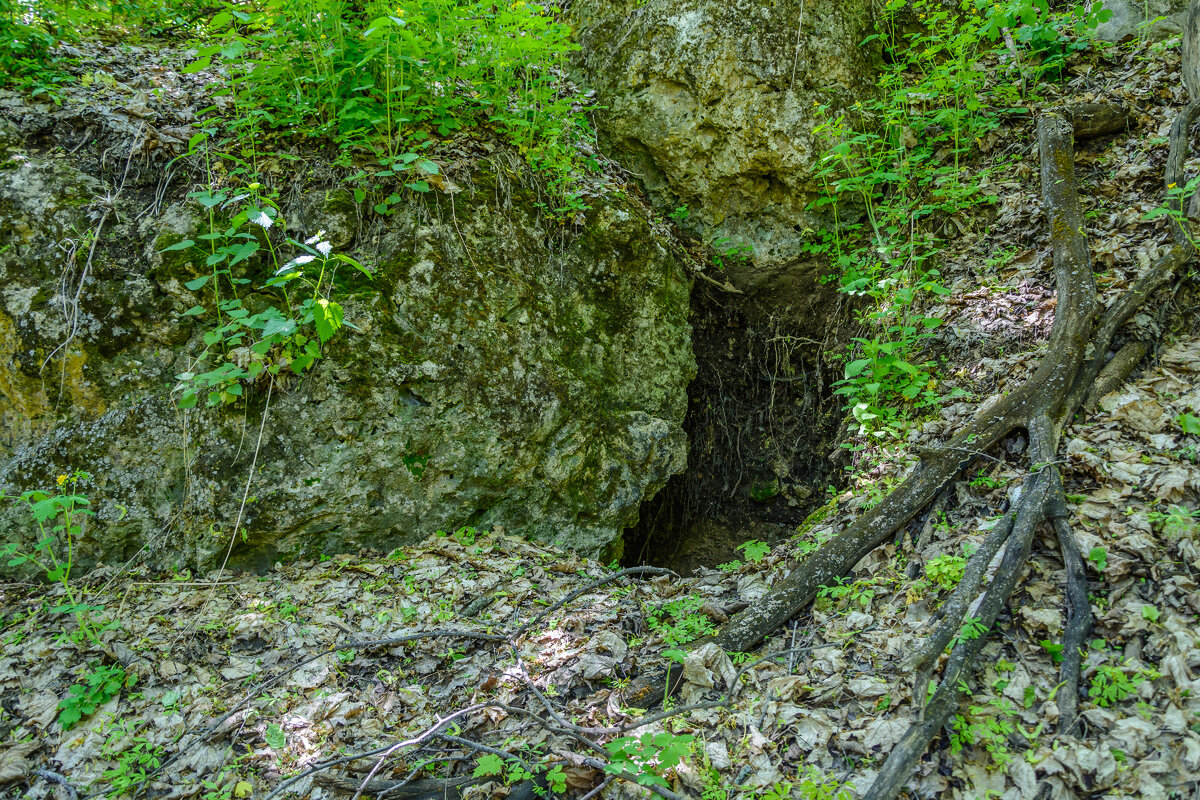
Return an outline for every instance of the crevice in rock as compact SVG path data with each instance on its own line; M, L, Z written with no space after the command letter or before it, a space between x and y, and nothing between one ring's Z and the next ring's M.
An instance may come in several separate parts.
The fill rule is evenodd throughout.
M661 564L688 575L699 566L713 566L741 557L736 545L755 538L774 544L792 533L808 514L827 500L826 488L841 481L841 471L829 458L842 416L841 399L831 394L839 370L822 356L835 345L840 312L834 295L815 303L814 291L732 296L698 284L692 296L691 318L697 375L689 387L689 406L684 426L689 438L688 468L641 505L638 523L625 532L623 564Z

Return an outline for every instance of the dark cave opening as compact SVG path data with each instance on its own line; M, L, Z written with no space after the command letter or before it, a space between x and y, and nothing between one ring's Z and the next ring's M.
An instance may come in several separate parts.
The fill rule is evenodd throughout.
M753 538L774 544L792 534L809 513L825 502L827 486L840 484L841 471L829 458L842 419L841 398L832 395L832 381L839 377L821 356L835 343L839 312L836 299L810 291L799 304L785 304L776 297L730 295L699 284L692 297L693 346L699 371L689 388L689 404L684 426L689 438L688 468L641 505L638 523L625 532L623 563L667 566L687 575L699 566L714 566L740 557L736 546Z

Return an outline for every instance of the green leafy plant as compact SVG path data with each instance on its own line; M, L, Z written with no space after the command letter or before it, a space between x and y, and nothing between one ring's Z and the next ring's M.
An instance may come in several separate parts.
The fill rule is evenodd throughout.
M32 97L44 97L60 103L56 89L72 78L65 70L65 59L52 54L59 41L47 29L58 27L59 9L44 3L29 4L15 0L0 0L0 86L9 86L29 92Z
M1123 701L1133 694L1139 686L1148 679L1152 680L1160 677L1156 670L1140 668L1129 671L1117 666L1103 664L1098 666L1090 682L1089 695L1100 707L1109 707L1112 703Z
M909 413L942 400L933 362L922 354L942 319L923 310L930 301L947 292L935 263L950 234L940 221L998 199L981 185L991 168L964 171L961 166L1019 99L1015 80L990 83L987 57L1001 47L1003 30L1011 30L1036 66L1036 78L1058 70L1066 53L1085 46L1084 37L1107 13L1093 0L1071 6L1065 13L1052 12L1046 0L936 2L932 0L886 0L878 35L888 57L878 79L878 91L869 101L816 103L813 110L825 148L819 173L826 189L808 208L828 221L826 231L812 231L805 249L832 262L840 291L862 299L860 320L867 332L853 339L842 380L836 386L861 435L897 436ZM894 18L902 9L915 15L916 25Z
M581 101L567 77L567 58L578 46L571 41L569 28L544 6L525 2L496 4L478 0L368 0L356 7L338 0L270 0L251 6L225 2L225 11L210 17L207 42L185 71L198 72L222 64L228 77L216 85L217 93L231 98L235 111L226 132L254 156L256 142L263 134L320 136L336 141L346 154L359 150L371 151L377 165L355 177L369 187L398 174L410 190L428 191L425 177L439 174L432 161L418 154L436 137L449 137L458 131L488 125L518 148L534 168L544 172L561 203L552 211L563 219L587 208L573 188L586 164L577 145L592 138ZM392 204L390 193L384 199L381 214Z
M794 788L793 797L798 797L804 800L851 800L852 796L851 792L833 776L826 776L814 767L809 766L805 768Z
M1185 506L1177 504L1172 504L1163 511L1152 511L1147 513L1147 517L1151 523L1159 527L1164 534L1172 538L1189 537L1195 535L1200 526L1200 509L1190 509Z
M282 750L286 748L287 744L287 740L286 735L282 727L276 723L271 723L266 728L264 734L264 739L268 746L275 750Z
M787 781L781 781L775 783L769 787L764 788L760 797L764 800L790 800L793 796L794 784Z
M1054 643L1047 639L1041 640L1039 644L1043 647L1050 656L1053 663L1058 664L1062 662L1064 658L1063 653L1064 645Z
M1001 40L1004 29L1010 30L1015 41L1023 46L1036 63L1036 73L1040 76L1057 77L1061 72L1070 53L1087 48L1087 34L1112 16L1112 11L1104 8L1100 0L1087 0L1067 4L1064 10L1054 10L1048 0L1009 0L1000 3L978 0L978 8L986 10L986 20L981 33L995 43Z
M102 778L111 784L106 796L116 797L135 794L137 788L146 783L149 778L161 765L161 746L150 745L144 737L133 737L131 746L121 752L117 759L116 766L102 773Z
M202 396L209 407L233 403L242 397L244 385L279 375L283 368L301 376L322 356L322 348L345 324L343 307L334 299L338 265L347 265L370 279L372 273L358 261L344 254L335 254L321 232L300 242L281 233L287 254L273 243L272 228L284 228L274 200L262 193L258 182L241 189L196 191L188 195L209 213L209 233L199 236L202 245L188 238L164 248L163 252L196 250L203 254L206 273L184 284L190 292L208 292L210 304L197 304L183 313L185 317L209 318L213 326L203 332L203 349L193 360L192 368L176 376L180 408L192 408ZM244 287L252 281L235 268L258 257L261 251L268 255L272 274L259 286L259 293L276 299L253 312L243 301ZM227 225L218 225L216 215L221 212L233 213Z
M965 557L944 554L931 559L926 565L925 571L928 578L942 590L951 590L960 582L964 574L967 561Z
M119 693L126 680L125 670L119 666L97 666L85 676L84 683L72 685L67 694L58 704L59 713L58 721L63 730L69 730L82 719L89 716Z
M1167 188L1167 197L1163 204L1150 210L1142 217L1146 220L1152 220L1164 217L1174 220L1179 230L1188 237L1194 247L1197 243L1191 236L1191 225L1185 208L1190 198L1200 187L1200 176L1196 176L1182 186L1172 183ZM1195 433L1200 430L1200 421L1194 415L1185 412L1178 417L1177 421L1184 433Z
M1003 485L1002 481L989 475L982 469L977 472L976 477L972 478L968 485L975 487L989 489L994 489Z
M955 647L962 642L977 639L984 635L988 630L986 626L982 624L979 618L973 617L967 617L964 620L958 632L951 640L948 646L951 648Z
M483 754L477 761L477 765L472 774L476 777L499 777L506 786L513 786L522 781L529 780L537 777L520 760L513 758L507 761L496 754ZM566 791L566 777L560 765L554 765L543 774L551 793L560 794Z
M927 405L939 400L930 362L917 356L942 319L918 311L925 297L947 293L932 262L942 245L932 221L934 214L956 213L978 203L994 201L974 183L963 183L960 162L970 154L972 142L997 126L979 98L987 75L978 63L982 40L979 17L948 6L923 0L912 5L923 23L920 30L903 35L886 19L907 4L897 0L885 3L882 38L893 60L880 74L878 98L837 110L830 104L813 107L827 147L820 174L828 190L809 207L812 212L829 216L836 227L832 234L814 233L808 250L832 258L842 292L868 300L861 318L869 333L855 339L844 376L836 391L845 398L861 433L884 435L901 421L902 409Z
M712 621L698 611L704 604L704 600L695 594L668 602L650 610L647 619L650 628L661 631L664 643L670 647L678 647L689 643L695 639L715 633L716 629Z
M697 748L701 761L699 772L703 785L701 792L701 800L729 800L730 791L726 780L712 763L708 754L704 748Z
M1186 412L1179 415L1176 420L1184 434L1192 435L1200 435L1200 417L1190 413Z
M8 557L8 567L31 564L44 573L47 580L60 584L67 601L51 608L53 613L69 613L74 616L83 635L93 641L98 641L100 632L91 620L91 615L103 607L84 602L78 590L70 581L79 540L84 532L84 521L95 513L86 507L90 503L80 486L92 478L88 472L78 471L58 476L54 490L29 490L12 499L0 490L0 500L10 499L27 508L37 529L35 543L27 549L17 542L0 545L0 555Z
M687 735L676 735L668 732L654 733L647 732L638 737L627 736L616 739L604 745L612 760L605 767L605 771L643 786L656 786L670 788L664 777L665 773L674 768L691 752L694 737Z
M741 550L748 562L753 563L760 561L770 552L771 548L768 543L753 539L736 546L736 550Z
M848 582L843 578L838 578L835 586L821 586L817 598L826 598L836 604L843 604L851 607L856 606L865 609L869 607L876 594L874 579L865 579Z
M814 530L815 521L810 525L808 525L793 538L798 553L806 556L818 550L822 544L832 538L833 534L827 530ZM814 517L823 518L836 508L836 501L832 501L809 517Z
M466 547L473 545L478 537L478 531L473 527L465 526L456 530L452 535L440 530L436 532L437 536L445 538L452 538L460 545Z
M1003 698L992 698L987 703L970 705L966 714L956 714L951 723L950 750L956 755L966 746L981 746L988 752L995 767L1004 768L1012 761L1008 741L1015 731L1013 719L1015 708Z
M1098 572L1103 573L1106 568L1107 562L1107 552L1105 547L1094 547L1089 551L1088 558L1095 566Z
M747 244L738 244L727 238L720 238L713 241L711 258L714 266L718 269L724 269L727 262L747 262L753 257L753 247Z

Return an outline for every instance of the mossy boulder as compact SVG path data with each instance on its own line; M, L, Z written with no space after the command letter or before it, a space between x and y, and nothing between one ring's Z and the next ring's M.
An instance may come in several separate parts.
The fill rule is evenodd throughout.
M161 248L205 230L206 218L177 190L156 200L153 182L114 192L109 175L87 175L86 164L10 144L0 176L0 231L12 245L0 252L0 419L0 484L8 493L53 485L57 475L86 470L95 517L83 542L82 560L116 562L137 556L156 566L211 566L220 562L262 568L282 559L370 547L383 550L465 525L502 529L595 555L614 556L642 501L685 467L686 440L681 426L694 367L687 316L691 281L641 205L618 193L594 201L582 224L568 227L544 219L536 180L483 160L458 177L455 194L410 195L383 218L342 191L298 179L281 193L293 235L329 231L337 244L375 270L375 280L349 280L340 289L348 323L310 374L267 387L261 382L228 408L180 410L171 387L196 354L210 321L182 313L203 299L183 285L196 274L196 261ZM29 521L10 507L0 512L0 542L30 538ZM268 293L251 292L246 304L273 302ZM246 264L249 273L269 274L269 264Z

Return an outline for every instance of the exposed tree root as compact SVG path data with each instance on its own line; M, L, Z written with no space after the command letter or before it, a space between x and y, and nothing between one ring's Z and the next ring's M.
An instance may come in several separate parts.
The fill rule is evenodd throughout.
M1086 573L1082 554L1064 513L1053 515L1053 522L1067 572L1066 583L1067 614L1063 637L1063 657L1056 700L1059 712L1058 731L1064 734L1071 733L1077 721L1079 697L1078 691L1085 640L1091 631L1092 623L1091 607L1088 598ZM1059 486L1055 492L1062 494Z
M1150 352L1151 343L1147 341L1135 340L1126 343L1103 368L1091 388L1083 405L1084 414L1091 414L1098 406L1100 398L1120 387L1145 356Z
M1071 124L1061 115L1047 114L1038 123L1043 198L1050 228L1059 304L1050 339L1050 350L1030 382L1035 387L1025 408L1030 440L1031 475L1022 489L1002 563L978 605L974 623L991 632L1002 609L1006 607L1027 561L1035 531L1048 518L1066 515L1060 474L1055 461L1062 429L1073 410L1068 402L1075 375L1089 366L1085 358L1096 303L1095 287L1075 182ZM933 697L891 753L866 796L867 800L889 800L899 793L935 734L947 723L956 709L970 668L988 639L974 628L958 635ZM1079 664L1077 653L1073 663L1074 681L1060 686L1059 697L1069 698L1073 723ZM1079 552L1065 523L1059 536L1065 552ZM981 569L991 558L981 549L971 559L974 571ZM1042 367L1054 360L1059 371L1048 382ZM919 706L924 696L914 693L913 703ZM946 625L931 644L939 644ZM1086 605L1086 584L1082 585L1083 601ZM1083 577L1081 563L1077 577Z
M970 604L978 595L986 570L999 550L1010 537L1016 518L1016 512L1005 515L990 532L969 562L957 587L941 608L941 624L911 656L904 667L917 673L912 694L914 698L925 697L928 684L940 656L961 628Z

